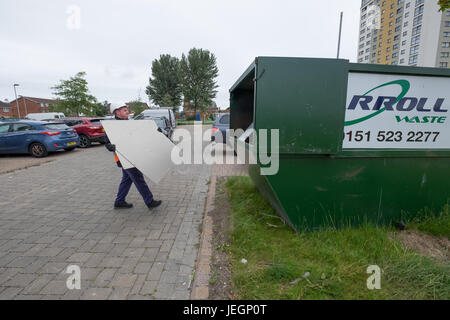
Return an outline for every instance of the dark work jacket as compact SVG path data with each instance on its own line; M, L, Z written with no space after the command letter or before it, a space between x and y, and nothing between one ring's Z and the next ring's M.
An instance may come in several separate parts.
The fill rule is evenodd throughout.
M115 146L111 144L111 143L108 137L105 132L105 146L107 149L109 151L114 153L114 158L116 163L118 167L122 167L122 166L116 153L115 152ZM129 120L127 119L121 119L117 117L115 117L115 120Z

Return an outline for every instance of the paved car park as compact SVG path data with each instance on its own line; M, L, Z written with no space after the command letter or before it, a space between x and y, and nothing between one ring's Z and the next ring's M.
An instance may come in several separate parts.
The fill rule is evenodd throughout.
M113 210L113 203L121 177L121 170L115 166L113 155L100 145L88 149L78 150L62 155L54 155L51 162L44 162L26 169L0 174L0 299L189 299L198 248L205 203L212 166L203 164L174 167L159 184L148 183L155 197L163 200L163 204L152 211L148 209L134 186L126 199L135 206L131 209ZM81 273L81 289L68 290L66 282L71 274L65 272L70 265L79 266Z
M0 154L0 174L12 172L18 170L27 168L33 166L38 166L42 164L63 158L75 153L83 152L83 150L78 148L70 152L64 150L60 150L56 152L49 153L48 157L41 158L37 158L33 157L28 154L13 154L15 155ZM103 147L100 145L94 145L91 147Z

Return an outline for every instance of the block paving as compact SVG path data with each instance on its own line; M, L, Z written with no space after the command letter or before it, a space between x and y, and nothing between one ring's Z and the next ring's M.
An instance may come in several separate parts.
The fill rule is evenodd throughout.
M247 174L245 166L196 164L175 166L158 185L147 180L155 198L163 200L163 205L149 212L135 186L131 188L127 200L135 206L131 209L113 209L113 203L121 177L121 169L116 167L111 153L100 145L66 155L53 157L51 162L42 162L37 166L0 174L0 300L20 299L63 299L112 300L135 299L189 299L207 298L207 294L197 294L207 282L208 260L197 260L204 256L206 244L200 242L202 230L205 226L203 220L209 185L216 176L239 175ZM68 290L67 283L70 274L65 272L70 265L79 266L81 273L81 289ZM194 278L199 287L194 290ZM211 232L205 229L203 235Z
M8 173L0 174L0 299L189 299L196 260L207 192L212 166L203 164L197 165L182 165L173 168L158 185L147 180L155 198L163 200L163 205L153 210L148 209L133 185L126 200L135 206L131 209L113 209L113 203L121 177L121 169L116 167L111 153L99 145L47 163ZM66 283L70 275L66 271L69 265L78 265L81 271L81 289L68 290Z

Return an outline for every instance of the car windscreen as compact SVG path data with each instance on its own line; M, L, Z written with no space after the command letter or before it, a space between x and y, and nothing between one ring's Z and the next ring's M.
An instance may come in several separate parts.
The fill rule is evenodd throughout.
M135 120L154 120L159 127L164 128L166 127L165 123L163 118L157 118L150 116L143 116L141 115L134 119Z
M101 126L101 122L100 121L105 119L91 119L90 122L94 125L96 125Z
M80 121L74 120L69 120L65 119L67 120L61 120L63 121L59 120L58 123L64 122L62 123L64 123L68 126L74 126L80 123L78 122Z
M49 130L65 130L70 128L65 124L59 123L50 123L48 124L43 124L42 127Z
M225 115L221 117L219 121L220 124L229 124L230 120L230 116L229 115Z
M166 125L163 119L153 119L160 128L166 128Z

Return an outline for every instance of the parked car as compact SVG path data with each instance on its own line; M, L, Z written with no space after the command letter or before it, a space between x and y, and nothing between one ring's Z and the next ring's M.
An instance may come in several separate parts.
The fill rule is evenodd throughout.
M93 142L105 143L105 133L103 127L100 122L103 118L76 117L67 117L67 118L55 120L57 122L62 122L64 123L76 131L79 136L80 144L79 142L79 147L84 148L90 147Z
M155 117L149 116L147 117L145 116L135 120L154 120L160 131L161 132L165 135L171 140L172 140L173 131L174 131L169 121L166 117Z
M45 121L47 119L60 119L65 117L64 113L56 112L47 112L43 113L30 113L25 116L24 119L31 120L41 121Z
M222 114L218 114L213 124L211 139L211 141L215 141L221 143L226 143L226 133L228 129L229 131L230 125L230 115L229 113L226 113Z
M79 145L79 138L76 132L65 124L40 121L22 120L4 121L0 122L0 154L28 153L37 158L48 156L48 152L56 151L62 149L67 151L71 151Z
M157 109L151 109L145 110L133 119L138 120L142 119L146 117L162 117L162 116L166 117L169 121L172 128L175 129L176 127L176 120L172 109L168 108L161 108Z

